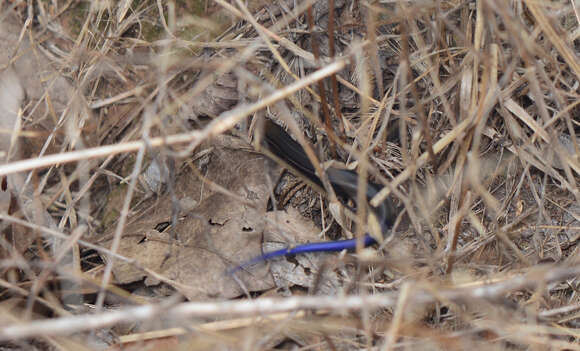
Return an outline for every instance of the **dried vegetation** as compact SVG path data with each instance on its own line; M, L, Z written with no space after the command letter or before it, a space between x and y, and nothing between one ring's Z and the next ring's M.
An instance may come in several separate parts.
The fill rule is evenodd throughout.
M0 350L35 349L297 349L346 350L580 349L579 335L580 142L580 4L573 0L257 1L165 1L8 1L0 2L0 106L2 199L0 249ZM364 227L342 217L336 202L313 191L255 151L251 139L259 136L262 118L274 119L323 160L337 160L385 187L372 201L376 205L389 196L401 211L392 233L377 247L352 254L319 254L280 259L230 276L224 272L267 249L300 242L343 238Z

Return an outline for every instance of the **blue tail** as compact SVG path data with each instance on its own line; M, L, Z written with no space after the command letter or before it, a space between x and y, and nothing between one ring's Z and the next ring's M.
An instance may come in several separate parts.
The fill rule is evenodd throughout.
M294 140L278 125L267 119L264 126L264 146L290 168L290 170L308 179L323 189L322 182L317 175L314 167L300 144ZM262 254L228 271L231 274L261 262L277 257L316 252L333 252L356 249L357 239L350 239L328 242L321 242L305 244ZM330 168L326 170L330 184L338 196L351 199L356 201L358 194L358 174L354 171L335 168ZM388 199L376 207L368 206L374 213L381 226L382 233L387 233L396 218L394 208ZM367 199L369 200L378 194L382 187L369 181L367 185ZM377 242L369 234L365 234L363 241L364 248Z
M319 242L300 245L290 248L282 249L262 254L228 271L229 274L232 274L261 262L269 260L276 257L289 256L306 253L321 252L338 252L344 250L355 250L357 243L357 239L345 239L347 240L342 240L327 242ZM363 246L366 247L375 244L376 240L367 233L363 238Z

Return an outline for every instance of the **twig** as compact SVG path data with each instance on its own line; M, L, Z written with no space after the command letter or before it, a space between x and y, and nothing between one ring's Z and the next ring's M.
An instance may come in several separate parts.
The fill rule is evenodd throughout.
M255 316L303 310L325 310L339 312L382 309L394 307L397 303L399 294L394 292L363 296L356 295L344 296L296 296L284 299L276 298L264 298L253 300L239 300L216 302L192 302L177 304L173 307L150 305L129 308L92 315L56 318L6 326L0 329L0 340L15 340L39 336L69 335L128 322L135 322L163 318L175 321L190 318L212 318L230 316ZM525 274L517 275L500 282L452 289L421 289L417 286L409 289L408 304L419 304L432 303L439 300L448 301L464 301L468 299L494 299L516 290L541 287L551 283L572 278L580 274L580 266L574 265L569 267L535 267Z

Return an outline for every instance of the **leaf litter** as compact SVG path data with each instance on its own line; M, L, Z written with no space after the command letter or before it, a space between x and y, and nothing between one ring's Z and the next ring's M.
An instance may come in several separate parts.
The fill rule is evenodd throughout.
M72 345L107 345L138 340L152 344L160 335L146 333L171 326L164 335L185 335L172 341L183 347L283 349L318 347L322 349L460 349L477 348L518 349L577 349L577 266L579 221L578 108L578 10L573 1L450 1L397 2L315 1L310 11L308 2L280 1L269 3L215 0L198 6L192 2L122 2L119 7L107 2L3 2L0 17L0 69L2 76L2 128L21 133L2 140L2 152L15 152L0 168L8 174L19 158L28 159L28 173L15 174L6 187L12 198L2 216L5 224L3 235L0 340L21 340L23 347L75 349ZM374 202L389 194L402 210L394 241L382 244L379 251L360 252L352 266L349 255L311 255L283 258L241 272L238 281L224 279L224 270L269 249L318 239L322 226L328 238L340 238L344 227L325 231L333 208L304 189L286 192L282 200L264 157L216 140L227 135L250 136L256 120L265 116L282 122L297 139L310 138L318 158L341 160L385 186ZM81 154L72 165L53 160L48 170L38 166L44 155L66 155L102 146L118 148L105 155ZM340 63L345 68L322 85L311 84L296 92L287 88ZM127 149L134 141L143 144L145 164ZM126 213L122 205L130 189L135 194ZM142 303L153 309L135 312L127 305ZM268 203L277 200L293 205L273 210ZM132 182L131 170L141 168L140 182ZM169 142L150 148L149 141L159 137ZM192 303L179 303L169 295L186 296ZM133 328L120 328L120 323L144 322ZM149 300L135 296L150 287ZM284 104L259 105L267 98ZM127 219L119 237L115 226ZM191 138L172 142L183 132ZM230 319L237 313L249 319ZM26 94L20 98L18 83Z
M136 218L131 218L132 223L126 227L124 237L118 252L125 257L136 260L137 265L131 263L115 262L113 271L117 284L128 284L145 278L145 285L153 285L161 283L152 277L148 277L143 267L163 275L166 282L191 300L214 298L231 298L243 294L242 287L227 275L227 271L260 253L266 206L269 195L266 176L267 172L264 158L246 150L236 150L216 143L207 145L212 149L207 155L206 166L197 171L193 171L194 164L185 164L177 172L173 194L167 194L143 202L140 206L143 210L136 213ZM274 287L263 265L251 273L263 279L248 279L246 285L247 291L264 290ZM239 197L242 201L215 189L198 176L200 175ZM172 214L177 203L179 210ZM163 230L156 230L160 225L164 225ZM172 223L172 216L176 216L176 222Z

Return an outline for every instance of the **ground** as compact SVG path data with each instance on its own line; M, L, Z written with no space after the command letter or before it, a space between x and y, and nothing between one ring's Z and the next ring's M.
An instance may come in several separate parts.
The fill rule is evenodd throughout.
M419 1L400 2L339 0L295 1L14 1L0 2L0 105L2 198L0 248L0 349L35 349L297 349L578 349L578 242L580 230L580 98L580 6L573 0L542 2L529 0ZM366 232L365 199L342 199L312 184L269 157L261 145L265 117L282 126L325 169L338 166L358 173L363 189L368 179L382 190L369 201L373 207L388 199L396 208L396 224L374 246L353 252L297 255L247 267L232 274L232 269L264 252L308 242L351 238Z

